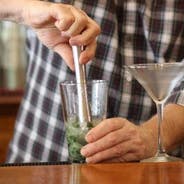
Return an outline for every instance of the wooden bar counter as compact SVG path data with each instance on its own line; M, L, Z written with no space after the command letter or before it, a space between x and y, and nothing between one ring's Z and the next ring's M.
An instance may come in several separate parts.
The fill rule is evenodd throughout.
M132 163L110 164L85 164L77 165L79 164L65 165L38 165L34 166L29 165L17 166L0 166L0 184L49 184L184 184L184 162L172 162L168 163Z

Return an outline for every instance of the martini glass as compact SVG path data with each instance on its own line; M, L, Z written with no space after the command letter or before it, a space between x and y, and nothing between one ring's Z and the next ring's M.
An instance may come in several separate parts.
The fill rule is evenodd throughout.
M174 63L164 63L142 64L137 64L129 65L125 66L128 70L142 86L146 91L152 99L156 105L157 109L158 121L158 146L156 155L154 157L143 160L141 161L146 162L162 162L171 161L182 160L178 158L168 155L165 150L162 143L163 142L161 134L161 123L163 119L163 107L166 101L175 87L179 84L184 76L184 63L180 62L180 63L176 62L176 63L172 62Z

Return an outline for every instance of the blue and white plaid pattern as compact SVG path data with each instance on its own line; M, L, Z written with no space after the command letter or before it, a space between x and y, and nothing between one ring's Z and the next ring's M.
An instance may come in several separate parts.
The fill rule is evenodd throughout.
M155 114L155 106L144 90L135 79L131 78L125 69L123 65L134 63L139 63L156 62L163 58L168 61L174 61L178 62L182 60L184 56L184 44L183 40L184 34L184 4L182 0L165 0L161 1L151 0L80 0L69 1L65 0L61 1L57 0L57 2L69 3L81 8L91 17L98 22L102 30L101 34L98 38L98 44L95 58L87 66L88 79L105 79L109 82L108 117L113 117L117 116L124 117L137 124L145 121ZM25 90L25 94L20 108L16 123L14 136L12 142L11 141L7 162L63 161L67 160L68 156L63 120L61 114L60 95L59 84L61 81L74 79L75 75L66 65L60 56L48 49L39 42L32 30L28 30L27 47L29 58L27 77L27 84ZM182 95L177 98L179 104L184 104L184 98Z

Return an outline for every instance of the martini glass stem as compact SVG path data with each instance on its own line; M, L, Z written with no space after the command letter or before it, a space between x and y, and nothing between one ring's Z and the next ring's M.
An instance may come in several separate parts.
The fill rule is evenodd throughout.
M163 138L161 130L161 124L163 120L163 108L164 104L163 101L161 102L156 102L157 111L158 117L158 142L157 155L159 155L165 153L165 150L163 146Z

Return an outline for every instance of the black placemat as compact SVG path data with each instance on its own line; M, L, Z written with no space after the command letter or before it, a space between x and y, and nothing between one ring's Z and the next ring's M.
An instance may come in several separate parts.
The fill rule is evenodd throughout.
M0 167L9 167L12 166L10 167L15 166L35 166L50 165L68 165L72 163L68 162L30 162L28 163L2 163L1 162Z

